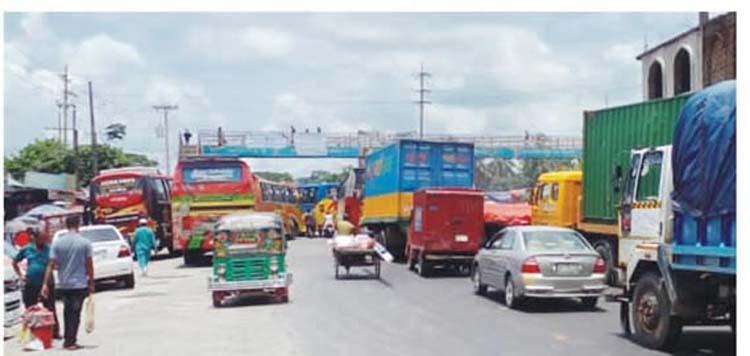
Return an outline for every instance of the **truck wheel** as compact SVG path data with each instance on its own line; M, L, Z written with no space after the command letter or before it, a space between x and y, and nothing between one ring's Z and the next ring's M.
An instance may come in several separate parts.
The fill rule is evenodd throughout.
M625 336L630 337L632 333L630 321L629 303L625 302L620 302L620 322L622 330Z
M594 246L595 249L600 255L603 259L605 263L606 268L605 273L605 283L608 285L613 286L616 284L616 280L614 268L614 259L610 245L606 241L601 241Z
M472 278L473 286L474 293L478 295L486 295L487 291L487 285L482 283L479 269L478 265L473 268Z
M418 275L422 277L428 277L431 273L431 267L428 261L426 261L424 257L424 253L419 253L418 257L417 270Z
M632 315L635 341L643 346L655 349L667 350L673 346L679 338L682 330L682 323L680 318L670 315L670 303L666 291L660 287L659 277L653 273L647 273L639 278L635 286L632 309Z

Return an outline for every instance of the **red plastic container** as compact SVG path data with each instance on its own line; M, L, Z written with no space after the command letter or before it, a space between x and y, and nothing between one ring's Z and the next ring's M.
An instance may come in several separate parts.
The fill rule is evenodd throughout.
M54 324L49 326L45 326L35 327L30 328L30 331L33 336L41 341L45 349L48 349L52 347Z
M30 307L25 311L22 317L24 325L28 326L32 335L41 341L45 349L51 348L52 344L53 334L55 322L54 321L54 314L45 308L41 304L37 304Z

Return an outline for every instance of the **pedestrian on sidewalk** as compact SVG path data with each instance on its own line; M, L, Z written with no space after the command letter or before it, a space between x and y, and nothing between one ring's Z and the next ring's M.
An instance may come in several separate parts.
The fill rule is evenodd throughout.
M55 322L53 336L56 339L61 339L56 311L54 279L50 279L48 288L49 292L48 297L44 298L40 295L44 279L45 273L50 257L49 235L44 232L33 231L31 234L33 243L32 243L21 249L14 259L13 264L13 268L19 277L24 283L22 292L24 306L28 308L36 304L41 300L45 308L53 313ZM19 263L25 260L27 261L27 266L25 275L19 268Z
M54 269L58 270L58 282L57 290L63 298L64 310L64 340L63 347L68 350L76 350L82 348L77 342L77 335L80 322L80 316L84 301L87 296L94 293L94 273L92 257L92 245L89 240L80 235L79 231L80 221L78 216L69 216L66 220L67 231L58 236L52 243L50 258L45 274L41 292L43 298L51 298L49 283L52 279L52 273Z
M151 251L156 249L155 234L147 225L147 221L144 217L139 220L139 226L134 233L133 244L137 258L139 267L141 270L141 275L146 277L147 273L148 265L151 255Z

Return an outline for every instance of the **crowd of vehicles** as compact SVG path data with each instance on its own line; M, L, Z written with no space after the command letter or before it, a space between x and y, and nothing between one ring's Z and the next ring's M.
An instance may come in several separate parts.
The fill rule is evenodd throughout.
M736 123L735 82L727 81L688 95L585 114L584 137L584 172L559 172L542 175L537 182L533 199L532 223L575 228L583 234L606 261L608 282L623 288L624 292L620 297L622 329L641 344L654 348L670 348L679 336L684 325L735 325L736 296Z

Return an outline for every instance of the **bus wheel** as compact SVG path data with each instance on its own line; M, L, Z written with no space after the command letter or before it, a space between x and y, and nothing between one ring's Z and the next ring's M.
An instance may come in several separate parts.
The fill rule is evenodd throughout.
M183 255L184 263L186 266L190 266L195 265L198 263L199 254L198 254L193 251L189 249L185 249Z
M646 273L638 279L635 287L632 310L633 330L634 339L643 346L655 349L667 350L674 346L682 331L682 324L681 319L670 315L670 303L665 289L660 287L659 277L653 273Z

